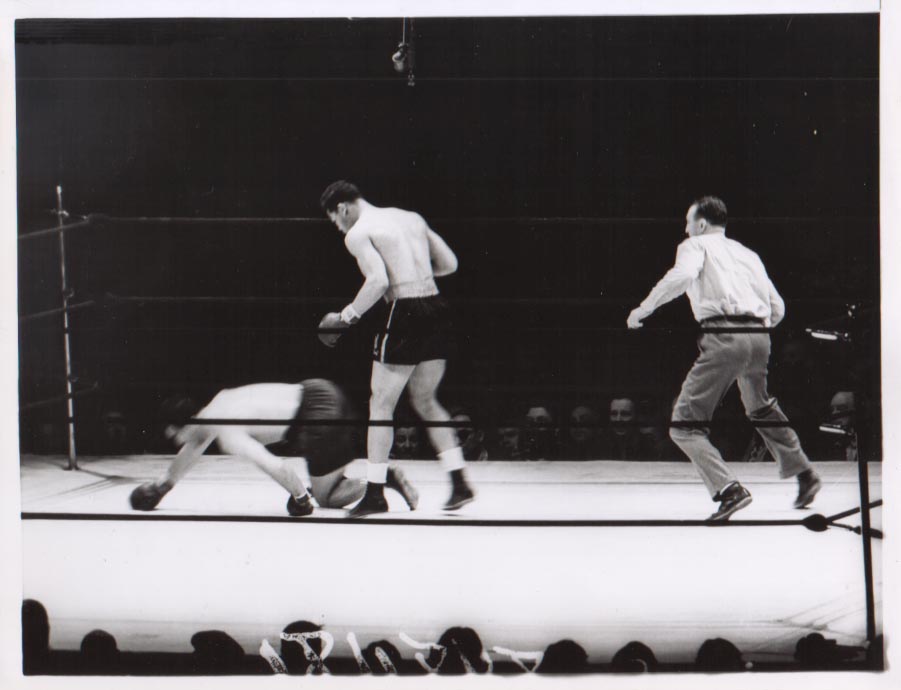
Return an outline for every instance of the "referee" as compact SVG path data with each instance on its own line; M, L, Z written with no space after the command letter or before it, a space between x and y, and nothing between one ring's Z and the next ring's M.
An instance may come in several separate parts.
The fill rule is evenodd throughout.
M770 279L758 255L738 242L726 237L727 209L722 199L707 195L691 204L686 216L686 239L678 247L675 263L627 319L628 328L635 329L661 305L687 293L695 317L704 330L699 339L700 354L686 377L673 411L670 436L694 464L714 501L721 505L707 520L721 522L751 503L752 496L737 480L709 439L709 429L704 427L711 419L716 408L733 383L737 381L746 414L752 422L775 422L783 425L755 427L778 465L781 478L798 477L799 491L794 508L803 508L810 504L821 487L821 482L777 402L767 391L767 368L771 346L768 328L774 327L784 318L784 303ZM715 329L737 329L745 332L719 332Z

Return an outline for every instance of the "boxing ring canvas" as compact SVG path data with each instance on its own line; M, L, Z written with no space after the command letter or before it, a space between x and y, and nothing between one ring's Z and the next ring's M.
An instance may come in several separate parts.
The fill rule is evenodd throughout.
M481 500L454 515L441 512L446 480L434 463L410 461L402 466L423 493L419 509L411 513L394 494L391 513L348 523L337 511L320 510L314 518L299 521L282 515L279 488L245 462L209 455L154 513L135 515L126 502L132 486L157 474L166 457L84 459L82 473L61 473L64 458L25 457L22 468L26 594L54 612L51 647L75 650L89 630L101 628L116 636L121 650L190 652L190 634L203 629L226 629L252 655L264 639L277 646L279 632L292 620L310 620L335 636L335 656L350 656L348 632L362 645L384 638L411 652L403 637L433 643L450 626L467 625L479 631L485 647L536 653L561 638L580 640L594 663L608 663L616 651L636 638L651 647L661 663L690 663L704 639L722 637L735 641L749 663L791 661L798 639L816 631L845 645L859 645L865 616L859 537L847 531L812 532L798 525L766 526L754 522L797 519L787 484L774 478L771 465L746 465L737 469L756 501L728 526L698 526L694 508L704 496L688 463L572 462L480 463L470 466ZM818 465L828 487L816 510L835 514L857 500L856 468L845 463ZM870 496L880 498L880 474L876 465ZM881 553L877 545L874 570L881 574Z
M838 684L853 671L884 671L883 633L890 628L892 552L883 552L883 477L889 490L893 467L883 455L883 308L880 152L881 8L872 1L843 14L798 1L772 14L592 15L408 17L154 17L117 19L24 17L15 26L18 342L18 467L20 498L22 641L46 652L28 675L253 675L281 674L292 650L307 661L287 669L350 675L402 665L408 675L434 673L455 648L466 670L525 675L539 671L589 674L650 671L680 673L686 682L712 670L747 671L830 671ZM457 512L442 511L450 481L427 443L406 455L396 437L391 456L422 496L415 512L388 489L389 512L351 520L345 510L318 508L307 518L287 516L284 490L247 461L212 448L152 511L132 510L130 492L161 477L177 451L166 435L165 402L188 395L201 404L222 390L263 382L334 381L362 414L369 403L372 344L390 309L380 302L328 349L319 342L321 317L344 307L361 284L360 271L318 203L323 188L336 179L355 180L378 205L416 209L460 259L457 271L436 281L454 311L455 348L439 393L449 410L469 419L453 428L484 437L465 469L477 499ZM708 430L754 501L723 524L704 522L714 507L696 470L669 438L674 401L698 351L698 325L684 297L664 306L639 330L627 328L627 316L674 260L692 198L721 194L730 206L728 234L759 253L786 302L786 320L773 332L769 383L824 483L812 506L795 510L796 480L782 480L733 389L721 402ZM365 478L365 413L345 425L357 448L348 476ZM427 435L407 398L396 409L396 429ZM131 659L131 666L103 666L102 652ZM300 477L309 478L303 458L285 459ZM476 635L477 646L464 648L451 633ZM578 429L590 429L593 446L578 445Z

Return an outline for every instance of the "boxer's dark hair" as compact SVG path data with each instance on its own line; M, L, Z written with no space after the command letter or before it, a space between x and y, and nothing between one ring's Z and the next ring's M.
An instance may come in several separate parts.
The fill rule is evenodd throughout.
M344 180L340 180L330 184L321 195L320 204L323 211L327 213L335 211L340 203L350 202L362 198L359 189L353 184Z
M183 426L201 410L201 406L196 403L192 398L180 395L176 395L168 398L160 405L159 414L160 421L165 425Z
M724 202L720 198L713 196L703 196L693 202L696 208L695 213L697 218L704 218L712 225L725 227L727 222L727 208Z

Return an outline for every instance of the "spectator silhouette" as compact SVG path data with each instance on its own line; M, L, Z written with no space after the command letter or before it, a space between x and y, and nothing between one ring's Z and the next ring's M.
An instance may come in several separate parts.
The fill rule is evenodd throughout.
M817 375L814 357L810 356L809 349L805 341L799 338L790 338L784 342L772 364L773 374L771 387L774 393L780 395L780 405L788 416L790 410L797 417L803 417L807 409L805 403L811 399L811 393L819 384L821 377Z
M543 674L571 674L584 673L588 671L587 654L582 646L570 639L564 639L549 645L546 649L540 663L535 672Z
M472 672L481 674L490 671L490 663L485 659L483 644L477 632L471 628L454 626L446 630L439 639L438 644L445 647L445 655L441 661L441 650L433 649L428 658L428 664L433 668L438 667L438 675L460 675Z
M394 437L389 455L390 459L405 460L414 459L418 460L427 459L435 457L431 444L427 441L426 430L421 424L421 418L414 411L408 399L404 397L399 401L394 416Z
M610 425L601 436L599 447L599 452L602 458L610 460L656 460L659 452L652 437L641 434L639 429L635 403L633 399L625 396L620 396L612 399L610 403L608 416Z
M770 393L778 399L780 406L787 417L791 419L803 445L808 445L815 441L817 430L817 402L825 397L826 391L822 385L826 379L817 369L817 358L811 355L808 342L800 338L790 338L779 348L778 356L774 356L771 366L773 375L769 378Z
M399 651L393 644L386 640L380 640L370 643L362 652L363 658L374 676L387 675L400 673L402 669L403 660Z
M611 670L624 673L640 673L656 671L658 662L652 650L643 643L636 641L631 641L615 653L611 662Z
M544 460L555 459L557 455L558 430L554 427L555 419L551 406L545 403L535 403L528 408L525 415L524 423L525 427L522 439L522 457L527 460Z
M722 638L715 638L704 641L698 651L695 663L697 670L705 672L732 672L745 670L745 665L740 651L729 641Z
M23 670L24 675L33 675L47 673L49 664L49 638L50 632L48 615L46 610L42 604L35 600L25 599L22 605L22 636Z
M450 409L451 421L465 425L454 428L456 435L466 461L483 461L488 459L488 451L485 445L485 432L481 424L477 424L473 415L468 412L466 408L458 407Z
M397 425L394 430L394 438L390 458L401 460L408 459L422 459L422 446L418 427L414 425Z
M304 674L308 673L321 674L321 670L314 669L310 672L311 662L305 655L303 645L298 641L283 640L280 646L280 654L289 674ZM289 634L318 632L322 630L321 626L305 620L301 620L290 623L284 628L283 633ZM321 655L322 649L322 641L317 638L311 638L306 642L317 655Z
M124 415L119 409L111 408L103 411L100 416L100 436L97 450L99 454L108 455L120 455L134 451L131 445L130 432Z
M844 662L860 653L863 649L838 645L836 640L826 639L821 633L812 633L797 641L794 655L795 659L807 670L826 670L840 667Z
M240 644L225 632L218 630L206 630L195 633L191 639L191 644L194 650L190 664L191 670L195 673L201 675L229 675L241 673L245 662L245 653Z
M847 428L853 427L853 418L856 407L854 393L850 391L837 391L832 397L830 401L828 422Z
M514 417L506 416L501 421L497 428L496 450L493 456L499 459L506 460L520 460L522 457L521 439L522 440L521 420Z
M856 400L853 391L837 391L831 398L829 407L828 418L824 421L831 425L840 427L846 431L855 431ZM858 449L855 436L846 436L834 434L822 434L825 446L822 459L827 460L858 461Z
M562 459L582 460L598 458L598 440L600 416L595 408L586 404L578 404L570 410L567 420L568 424L561 454Z
M683 457L680 450L669 438L668 430L662 422L662 418L656 408L656 404L648 399L641 399L636 402L636 420L638 424L638 432L642 438L642 447L645 448L650 458L656 460L664 459L668 451L667 445L673 449L670 455Z
M103 630L95 629L85 635L80 645L81 661L80 671L87 675L117 674L121 672L120 653L114 636Z

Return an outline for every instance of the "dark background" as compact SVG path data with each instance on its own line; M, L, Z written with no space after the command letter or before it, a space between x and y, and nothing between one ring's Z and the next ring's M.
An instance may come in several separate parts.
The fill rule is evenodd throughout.
M182 391L203 399L223 387L258 381L327 376L343 383L363 408L366 398L373 313L333 351L321 347L313 331L323 313L344 306L361 283L358 269L318 207L319 193L335 178L353 179L372 203L419 210L459 254L460 271L439 284L458 307L461 356L451 362L443 398L469 406L489 425L540 398L561 413L582 400L603 408L612 395L634 396L650 419L662 422L696 353L694 323L684 297L658 311L641 332L626 332L625 317L672 263L689 203L701 194L719 194L731 209L728 234L758 251L787 303L788 316L774 339L772 388L810 442L835 390L854 389L862 396L873 458L880 456L879 437L878 15L825 16L416 19L412 32L416 53L415 86L391 69L402 20L21 20L16 23L19 235L55 225L55 186L60 183L70 215L105 214L65 235L73 302L95 298L98 306L71 314L75 388L100 387L75 401L81 450L99 449L102 413L118 409L130 422L130 448L154 449L152 417L165 396ZM20 399L23 405L65 393L60 316L20 324ZM19 242L19 309L22 316L60 305L58 238L51 235ZM857 322L854 348L809 340L803 327L843 313L852 301L870 309ZM23 410L22 449L41 449L41 426L66 416L63 404ZM295 218L290 222L138 221L142 218ZM806 357L800 366L779 359L789 340L800 339ZM724 418L741 415L734 392L725 402ZM119 297L192 297L162 302Z

